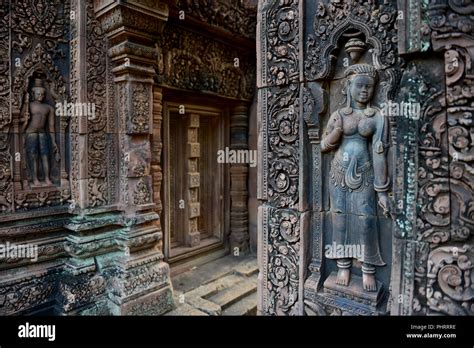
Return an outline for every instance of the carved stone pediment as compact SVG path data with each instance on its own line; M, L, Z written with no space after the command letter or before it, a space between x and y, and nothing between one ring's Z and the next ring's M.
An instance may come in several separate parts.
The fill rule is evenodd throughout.
M194 18L205 24L215 27L221 28L235 36L236 35L251 39L255 38L256 26L256 1L249 0L243 1L233 1L221 0L213 1L211 7L207 0L192 1L190 0L177 0L175 7L177 11L184 11L185 16L189 16Z

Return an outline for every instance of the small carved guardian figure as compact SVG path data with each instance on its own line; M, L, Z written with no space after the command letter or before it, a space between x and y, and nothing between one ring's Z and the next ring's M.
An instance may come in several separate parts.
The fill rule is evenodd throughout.
M365 291L376 291L375 266L384 266L379 247L376 194L386 216L389 210L388 201L389 179L387 168L386 147L388 136L388 130L386 121L380 111L370 105L377 79L377 72L373 66L365 64L357 64L349 67L345 72L347 79L347 107L335 111L330 118L322 138L321 147L322 152L336 151L331 164L329 183L330 207L332 218L332 233L333 243L344 246L343 251L354 250L354 245L363 252L338 254L328 257L337 261L338 271L336 283L345 286L349 285L353 258L361 262L363 275L363 287Z
M41 79L34 79L34 85L31 90L33 101L29 103L29 109L27 112L25 124L25 146L28 164L27 165L29 177L35 186L46 185L52 185L50 174L50 168L49 157L53 151L55 160L59 162L59 151L55 139L54 112L54 108L43 102L46 95L46 90ZM40 174L39 169L41 164L43 181L39 180Z

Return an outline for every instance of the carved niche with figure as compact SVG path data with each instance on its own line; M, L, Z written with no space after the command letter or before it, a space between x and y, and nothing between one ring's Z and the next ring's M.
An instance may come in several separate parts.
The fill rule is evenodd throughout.
M58 148L55 138L55 109L50 105L44 102L46 90L41 79L36 78L31 89L31 95L33 100L25 105L27 109L25 113L24 129L25 149L27 162L26 164L29 182L33 186L49 186L53 185L51 178L51 172L50 168L55 164L51 162L51 159L59 163L60 157Z
M375 193L377 193L379 205L383 208L385 214L388 214L388 191L390 183L387 170L386 148L389 126L379 110L370 104L377 81L377 72L373 66L366 64L355 64L346 69L347 85L346 95L347 101L346 107L337 110L331 115L321 142L321 152L334 151L328 184L329 188L330 212L332 223L332 241L345 252L340 253L334 252L327 257L337 260L338 271L336 284L349 287L352 259L362 262L363 290L372 292L377 290L375 275L376 266L385 266L380 252ZM344 254L353 246L359 247L358 253Z
M308 169L312 194L311 260L309 264L309 275L304 284L306 313L368 315L387 313L392 264L392 219L394 215L392 199L393 184L391 163L393 154L391 150L392 138L397 131L393 119L382 112L383 105L393 98L399 68L395 53L395 8L388 2L383 4L342 1L319 2L315 7L312 28L305 41L305 75L308 80L302 92L303 110L312 157Z
M6 38L11 41L9 54L12 64L9 72L11 76L9 121L6 127L10 141L6 145L11 157L9 195L12 202L10 211L19 211L63 205L67 206L71 193L68 170L69 164L69 119L56 113L56 105L69 102L69 46L64 38L69 36L70 27L69 16L63 15L70 12L70 2L57 0L34 2L24 0L10 3L11 30Z

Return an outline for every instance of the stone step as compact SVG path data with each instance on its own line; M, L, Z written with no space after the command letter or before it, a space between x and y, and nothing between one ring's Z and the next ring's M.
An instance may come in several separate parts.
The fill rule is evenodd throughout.
M237 265L234 269L234 273L235 273L248 277L258 273L258 265L255 259L250 259Z
M218 292L214 295L207 298L207 300L211 301L221 306L222 310L224 310L229 307L233 304L249 295L257 290L257 277L251 277L235 284L233 286Z
M245 316L256 315L257 309L257 292L255 291L249 295L225 309L222 313L223 316Z
M187 300L189 304L200 311L204 312L209 315L214 316L219 316L223 313L220 306L212 302L207 300L200 297L192 297Z
M204 312L199 310L192 306L186 303L181 303L183 304L179 304L177 308L165 314L167 316L208 316L208 314Z
M195 297L200 297L208 299L210 297L226 289L228 289L241 282L242 278L240 275L231 274L223 277L205 285L203 285L185 294Z
M249 255L237 257L230 255L225 257L188 270L173 277L172 280L175 291L188 292L207 284L211 283L234 272L237 267L241 264L252 264L258 265L255 256Z

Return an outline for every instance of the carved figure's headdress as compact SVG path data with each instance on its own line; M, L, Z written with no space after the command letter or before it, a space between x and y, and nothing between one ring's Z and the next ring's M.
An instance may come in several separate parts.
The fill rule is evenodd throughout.
M373 66L366 64L356 64L348 67L345 71L345 76L348 78L352 78L353 76L360 75L366 75L373 78L375 80L377 80L377 71Z
M43 83L42 79L38 78L36 78L35 77L34 82L32 89L31 89L33 92L38 89L45 90L46 90L43 84Z

